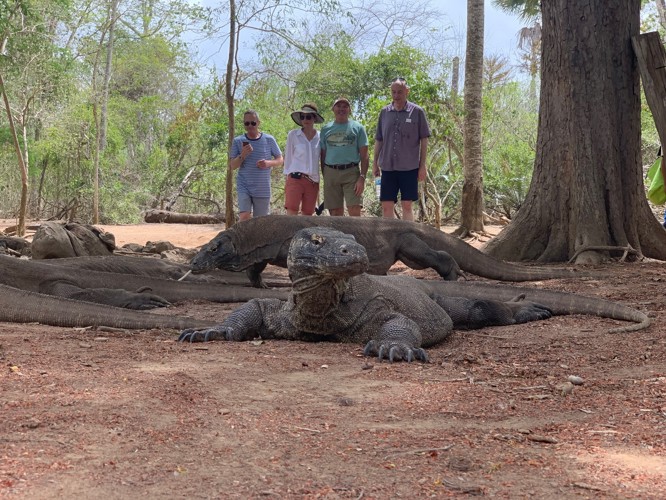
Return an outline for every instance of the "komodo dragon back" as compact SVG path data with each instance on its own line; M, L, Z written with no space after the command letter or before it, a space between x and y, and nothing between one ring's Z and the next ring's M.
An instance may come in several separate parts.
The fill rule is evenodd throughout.
M426 224L394 219L367 217L332 217L269 215L243 221L220 233L197 254L192 261L193 270L203 271L218 268L234 271L241 271L264 262L286 267L290 240L296 232L307 227L319 226L338 230L353 235L358 242L366 248L370 263L369 274L385 274L398 259L414 269L433 267L433 261L445 258L439 252L447 252L462 270L485 278L508 281L525 281L586 276L584 272L565 268L526 266L499 260L487 255L458 238ZM424 250L410 251L411 241L421 245Z

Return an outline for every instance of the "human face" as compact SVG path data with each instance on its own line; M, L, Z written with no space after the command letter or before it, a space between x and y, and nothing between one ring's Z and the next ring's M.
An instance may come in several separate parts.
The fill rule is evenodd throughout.
M350 108L348 103L344 101L340 101L334 105L333 110L335 117L335 121L339 123L343 123L347 122L350 112Z
M247 135L251 137L255 137L258 136L259 119L256 115L250 114L244 114L244 125Z
M396 108L401 109L405 106L407 101L407 97L409 93L409 89L404 81L396 81L391 84L391 92L393 103Z
M314 126L316 115L312 113L300 113L300 117L301 127L306 130L310 130L314 129Z

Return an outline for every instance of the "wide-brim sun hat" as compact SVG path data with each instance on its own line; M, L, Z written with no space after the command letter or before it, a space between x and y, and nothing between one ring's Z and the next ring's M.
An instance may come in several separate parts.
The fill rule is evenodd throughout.
M302 123L300 117L301 114L314 114L314 123L323 123L324 119L318 111L316 105L312 104L306 104L299 110L295 111L291 113L291 117L294 122L300 126Z

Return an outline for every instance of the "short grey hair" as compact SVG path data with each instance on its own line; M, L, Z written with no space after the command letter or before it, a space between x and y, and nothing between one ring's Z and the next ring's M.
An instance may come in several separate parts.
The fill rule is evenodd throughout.
M257 111L252 109L249 109L244 112L243 116L249 114L253 115L256 119L258 121L259 121L259 117Z

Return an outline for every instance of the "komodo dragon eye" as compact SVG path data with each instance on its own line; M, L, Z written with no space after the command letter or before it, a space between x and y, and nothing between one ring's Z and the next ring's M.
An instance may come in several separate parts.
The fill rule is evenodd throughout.
M313 234L311 237L311 242L317 245L323 244L323 243L325 239L323 236L317 234Z

